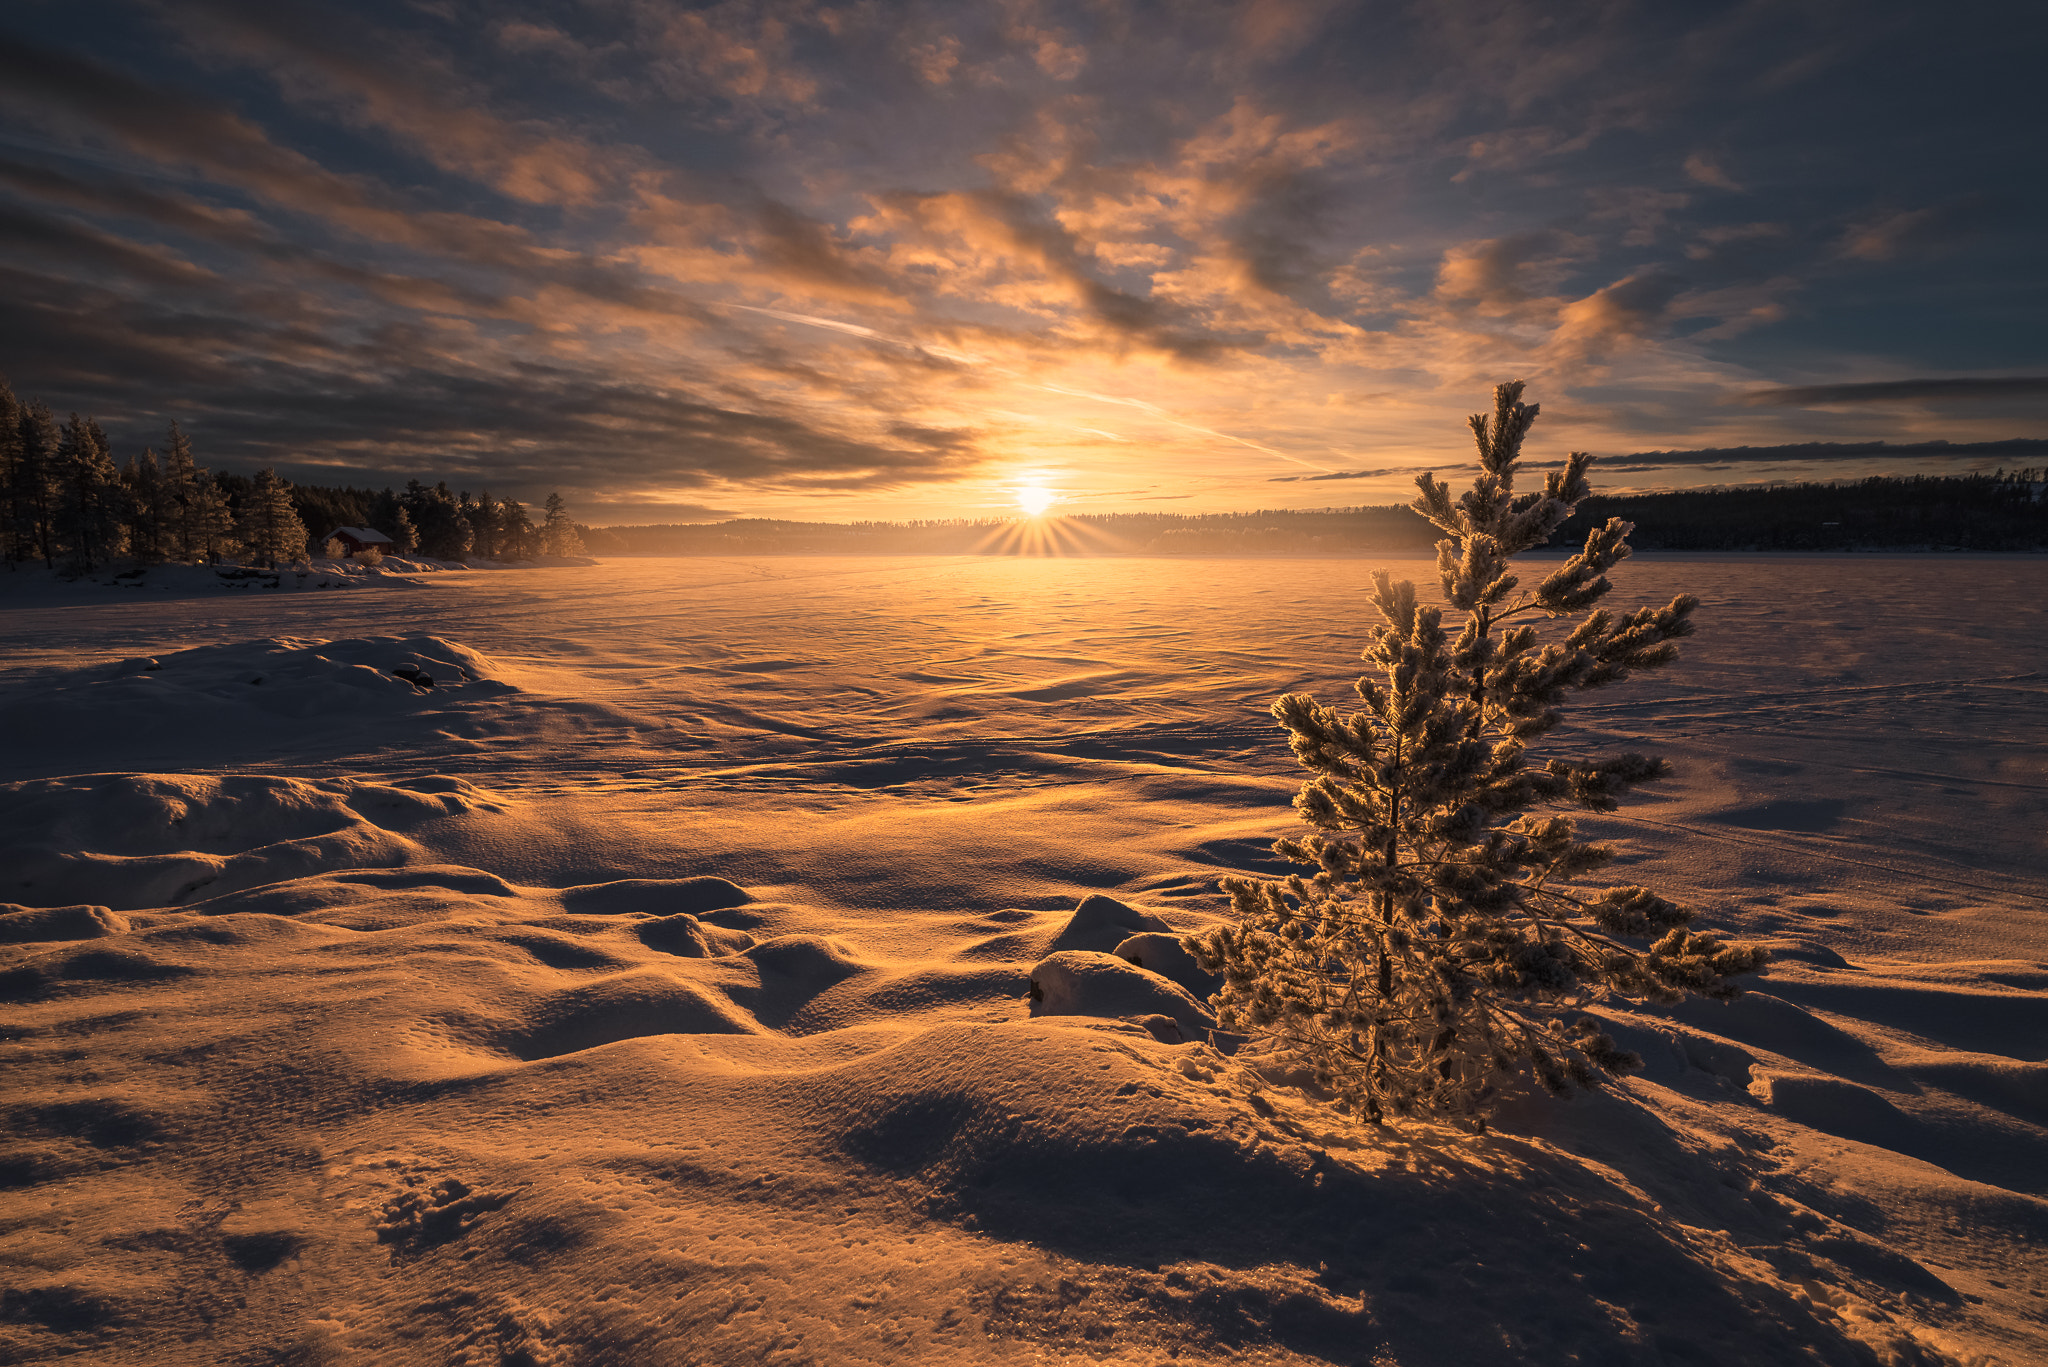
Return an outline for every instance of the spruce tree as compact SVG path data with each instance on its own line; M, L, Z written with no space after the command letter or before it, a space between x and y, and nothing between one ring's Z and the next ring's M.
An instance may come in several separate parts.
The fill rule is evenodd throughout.
M473 544L473 532L467 520L463 517L456 497L442 481L430 489L413 480L408 482L405 505L415 527L419 553L433 558L447 560L461 560L469 554Z
M202 520L200 486L204 481L204 475L194 462L189 441L174 420L170 426L161 471L161 490L164 503L164 552L167 557L186 563L205 558L200 526Z
M140 562L148 564L158 563L175 555L174 528L177 512L175 493L154 448L145 448L138 457L133 457L122 470L122 481L130 494L129 545L131 554Z
M496 507L488 490L484 490L475 501L471 501L466 491L461 494L459 509L462 516L472 529L472 552L483 559L496 559L498 516Z
M187 505L190 533L195 558L212 565L238 548L235 536L236 516L220 483L201 472L192 487Z
M583 546L568 511L566 503L556 491L547 497L541 532L543 552L549 556L566 557L582 554Z
M525 507L516 500L506 498L498 505L501 558L516 560L531 560L538 552L538 534Z
M1363 710L1343 714L1305 694L1284 695L1272 707L1308 777L1294 803L1314 833L1275 842L1276 853L1315 872L1278 881L1227 879L1235 921L1187 942L1205 968L1225 978L1215 1000L1220 1024L1368 1120L1411 1115L1482 1128L1504 1078L1524 1068L1557 1093L1637 1065L1583 1011L1600 1000L1674 1001L1689 991L1723 999L1766 960L1765 950L1689 930L1694 913L1636 885L1586 890L1577 881L1612 861L1612 850L1579 840L1571 817L1540 812L1560 805L1607 812L1630 787L1666 775L1666 763L1641 756L1531 759L1528 746L1560 725L1565 696L1669 665L1692 626L1693 596L1618 616L1595 606L1611 587L1606 573L1631 553L1620 518L1590 531L1583 548L1529 589L1510 568L1510 557L1546 542L1588 492L1586 454L1574 452L1538 493L1514 494L1518 451L1538 412L1515 382L1497 387L1494 414L1472 416L1481 467L1472 489L1455 501L1432 475L1421 476L1415 509L1447 535L1437 546L1443 601L1462 617L1454 633L1409 584L1376 571L1372 599L1381 619L1362 656L1375 669L1355 685Z
M24 558L41 558L47 568L53 567L56 550L55 524L59 505L61 433L48 406L38 399L21 409L19 428L21 445L16 482L16 498Z
M289 483L278 477L273 469L266 468L257 474L252 494L242 509L238 532L248 554L260 561L265 568L276 569L282 563L302 558L307 552L309 534L294 510Z
M22 450L22 407L4 378L0 378L0 559L4 559L11 573L25 556L25 521L21 510Z
M75 569L88 572L125 552L131 499L113 459L109 444L98 422L73 414L61 433L58 459L60 490L53 525Z
M373 498L370 505L369 525L392 539L394 554L411 555L417 547L417 532L411 517L400 497L388 487Z

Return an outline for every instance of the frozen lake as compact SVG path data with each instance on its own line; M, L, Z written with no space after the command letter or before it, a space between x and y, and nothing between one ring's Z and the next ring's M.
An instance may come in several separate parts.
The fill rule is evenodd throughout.
M1012 1361L1024 1342L1047 1359L1392 1362L1648 1360L1690 1343L1712 1361L2023 1361L2047 1351L2048 885L2048 558L1640 556L1616 570L1615 608L1699 594L1698 633L1670 671L1591 695L1546 747L1665 753L1678 774L1590 826L1622 847L1624 872L1779 953L1751 997L1619 1018L1650 1067L1614 1095L1520 1105L1498 1136L1372 1136L1284 1098L1251 1105L1207 1056L1118 1022L1028 1016L1024 974L1048 946L1098 948L1074 906L1096 892L1182 931L1219 913L1218 875L1272 866L1266 844L1292 829L1293 764L1265 706L1286 690L1345 700L1369 617L1366 562L1341 560L615 559L593 568L451 573L361 590L305 592L0 591L0 898L24 917L73 906L62 938L9 932L10 1188L0 1195L17 1246L0 1352L146 1362L207 1335L211 1353L358 1352L381 1361ZM416 690L385 672L403 658L436 677Z

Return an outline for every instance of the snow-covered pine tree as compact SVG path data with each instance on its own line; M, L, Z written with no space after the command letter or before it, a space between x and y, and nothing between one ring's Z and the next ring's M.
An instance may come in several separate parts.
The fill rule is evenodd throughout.
M266 468L256 474L252 493L242 510L238 533L247 553L260 561L265 568L276 569L281 563L303 558L307 552L309 535L293 507L290 484Z
M24 558L42 558L46 567L53 567L57 544L55 528L61 490L59 453L63 441L51 410L39 399L22 406L19 422L21 446L15 486L19 542Z
M113 460L110 445L98 422L73 414L61 433L58 459L60 490L54 521L57 535L69 550L72 567L88 572L113 560L126 551L132 499Z
M10 572L15 569L18 561L26 558L24 533L25 521L22 511L22 421L24 410L4 378L0 378L0 559L5 561Z
M1364 708L1345 715L1305 694L1284 695L1272 707L1309 777L1294 804L1315 833L1276 841L1275 852L1316 872L1279 881L1226 879L1236 919L1187 943L1207 970L1225 976L1215 1001L1221 1027L1250 1037L1246 1049L1299 1068L1342 1106L1375 1123L1388 1115L1433 1118L1482 1129L1503 1078L1524 1068L1557 1093L1636 1065L1583 1010L1601 999L1673 1001L1690 991L1724 999L1738 992L1732 978L1763 966L1766 951L1687 929L1694 914L1639 886L1584 890L1575 881L1610 862L1611 850L1578 840L1571 818L1531 810L1562 805L1609 811L1630 787L1665 775L1667 764L1630 753L1607 761L1529 758L1527 745L1559 725L1564 697L1670 664L1698 601L1689 595L1618 617L1594 606L1611 588L1605 573L1631 553L1619 518L1591 531L1583 548L1528 590L1508 566L1512 555L1545 543L1588 492L1586 454L1574 452L1538 493L1513 493L1519 448L1538 412L1515 382L1497 387L1494 414L1472 416L1481 467L1472 490L1454 502L1445 486L1424 474L1414 508L1447 534L1437 547L1444 601L1464 617L1454 633L1409 584L1375 572L1373 601L1381 617L1362 656L1377 669L1355 685Z
M182 563L204 558L200 525L203 519L198 488L205 478L192 458L190 442L174 420L170 426L161 472L161 481L164 504L164 554Z
M236 549L235 530L236 518L227 496L218 482L201 472L191 488L188 505L189 525L196 555L207 564L216 563L225 555Z

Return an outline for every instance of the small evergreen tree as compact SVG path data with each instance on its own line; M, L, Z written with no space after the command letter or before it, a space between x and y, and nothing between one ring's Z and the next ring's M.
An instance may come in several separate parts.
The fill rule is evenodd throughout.
M1606 812L1629 787L1667 774L1665 762L1632 754L1605 761L1527 758L1527 744L1559 726L1564 696L1670 664L1698 601L1689 595L1618 617L1594 606L1611 588L1605 573L1629 554L1628 524L1616 518L1589 533L1583 549L1529 590L1509 568L1510 556L1546 542L1588 492L1585 453L1573 453L1540 493L1513 494L1519 448L1539 409L1522 403L1520 382L1498 386L1494 413L1471 418L1482 468L1471 490L1454 503L1444 485L1424 474L1414 508L1443 531L1437 565L1446 603L1465 618L1454 635L1409 584L1375 572L1373 600L1381 618L1362 656L1377 669L1356 683L1363 710L1344 715L1305 694L1287 694L1272 707L1309 777L1294 804L1315 833L1275 842L1276 854L1316 871L1277 882L1227 879L1236 921L1187 942L1205 968L1225 978L1215 999L1220 1025L1290 1065L1367 1120L1410 1114L1482 1128L1503 1077L1526 1067L1555 1092L1637 1065L1582 1010L1601 998L1670 1001L1690 992L1726 998L1767 953L1687 929L1694 914L1639 886L1582 891L1573 882L1611 862L1611 850L1578 840L1570 817L1531 812L1563 804ZM1547 643L1535 620L1559 625Z
M293 508L290 484L278 477L273 469L263 469L256 475L252 493L242 509L238 531L247 553L259 560L265 568L276 569L280 563L297 559L306 555L309 535Z
M543 553L550 556L565 557L582 554L583 546L565 503L557 491L547 497L541 532Z

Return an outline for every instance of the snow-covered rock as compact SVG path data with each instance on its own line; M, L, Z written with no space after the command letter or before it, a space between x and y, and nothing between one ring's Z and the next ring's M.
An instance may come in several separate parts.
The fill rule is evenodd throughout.
M1031 1009L1033 1016L1088 1016L1144 1022L1156 1016L1172 1020L1183 1040L1203 1039L1214 1024L1214 1017L1184 989L1115 955L1096 952L1067 950L1048 955L1030 969Z
M1116 956L1149 972L1165 977L1199 1000L1207 1000L1222 984L1221 976L1205 972L1175 933L1149 931L1128 937L1117 945L1113 952Z

